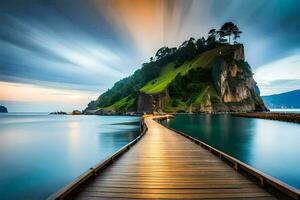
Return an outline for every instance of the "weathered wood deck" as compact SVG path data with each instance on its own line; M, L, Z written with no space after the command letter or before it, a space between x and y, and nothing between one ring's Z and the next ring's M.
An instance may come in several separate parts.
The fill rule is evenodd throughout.
M80 188L78 194L73 198L80 199L134 198L132 199L151 198L165 198L190 199L194 198L199 199L276 199L263 189L240 174L231 167L205 149L191 141L159 124L150 117L145 119L148 130L138 143L134 145L131 149L119 158L107 168L103 170L101 174Z

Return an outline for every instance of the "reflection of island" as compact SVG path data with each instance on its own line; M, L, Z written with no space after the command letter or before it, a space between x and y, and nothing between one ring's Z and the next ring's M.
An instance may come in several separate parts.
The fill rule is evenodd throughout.
M8 113L8 111L6 107L1 105L0 106L0 113Z

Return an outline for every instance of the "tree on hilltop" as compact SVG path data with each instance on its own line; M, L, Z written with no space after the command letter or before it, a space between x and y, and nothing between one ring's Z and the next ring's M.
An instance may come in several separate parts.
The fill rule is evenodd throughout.
M176 66L182 65L184 61L189 60L195 57L195 56L197 52L197 48L195 42L195 40L192 36L190 39L183 42L179 47L175 53L176 61Z
M231 37L233 34L233 40L235 40L241 36L239 35L243 32L241 31L240 31L238 27L234 23L230 22L227 22L223 24L219 31L220 38L228 37L228 43L231 44Z
M216 40L218 32L217 33L216 29L212 29L208 32L208 36L207 41L206 41L208 46L212 45L212 44L216 43Z
M167 47L163 47L161 48L156 52L155 56L157 60L161 59L169 54L171 50L169 50L171 49Z

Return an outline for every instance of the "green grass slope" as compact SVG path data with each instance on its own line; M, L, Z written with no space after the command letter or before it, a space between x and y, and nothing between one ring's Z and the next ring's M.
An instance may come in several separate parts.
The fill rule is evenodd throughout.
M135 99L132 95L128 95L130 96L127 96L117 101L113 104L109 106L105 107L104 108L105 111L109 111L116 110L114 111L124 112L133 110L135 107Z
M178 68L173 67L176 65L174 63L170 63L163 68L159 77L152 80L148 82L145 86L140 89L141 92L148 93L158 93L164 90L174 79L179 73L182 75L189 71L191 64L191 62L190 61L185 63Z
M175 77L179 74L183 76L188 73L191 69L195 69L200 67L204 69L207 69L211 67L214 60L214 59L220 55L220 51L223 56L232 53L236 46L228 45L229 46L224 46L213 49L205 52L197 56L197 57L190 61L186 61L185 63L180 66L176 68L174 63L170 63L163 67L161 71L160 76L154 79L149 81L146 85L141 88L140 91L145 93L152 94L161 92L168 87L169 84L173 81L174 81Z

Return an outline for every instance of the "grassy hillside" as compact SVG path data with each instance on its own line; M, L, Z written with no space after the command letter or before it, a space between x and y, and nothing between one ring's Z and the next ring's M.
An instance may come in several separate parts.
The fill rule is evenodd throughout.
M160 76L148 82L145 86L140 89L141 92L148 93L158 93L164 90L174 79L179 73L183 75L189 70L191 63L190 61L183 64L183 65L178 68L173 67L176 65L174 63L170 63L164 67L163 67L161 71Z
M163 67L159 76L159 77L149 81L147 84L140 89L141 92L153 94L154 93L158 93L164 90L175 78L179 73L182 77L183 76L189 72L189 70L201 67L201 68L206 69L210 68L212 65L213 60L220 55L220 51L223 56L232 53L232 50L235 49L235 46L221 46L223 47L216 48L205 52L197 56L197 57L190 61L186 61L185 63L180 66L176 68L174 63L170 63Z
M134 96L130 95L128 96L127 96L117 101L111 105L103 108L106 111L116 110L121 112L132 111L135 107L136 102L136 98Z

